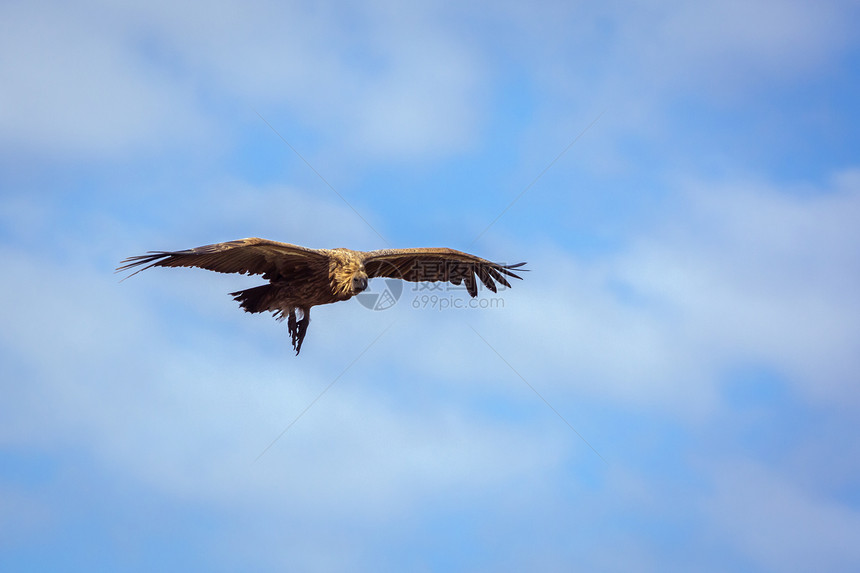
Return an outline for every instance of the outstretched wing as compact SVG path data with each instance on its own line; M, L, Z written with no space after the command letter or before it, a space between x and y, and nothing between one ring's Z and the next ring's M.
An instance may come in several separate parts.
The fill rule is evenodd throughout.
M368 277L392 277L414 282L433 281L448 281L456 285L464 283L469 294L473 297L477 296L476 275L491 292L497 292L496 281L507 287L511 286L506 277L522 278L512 271L527 263L508 265L497 264L473 255L446 248L413 248L411 249L391 249L372 251L364 253L363 261Z
M261 275L268 280L288 280L314 270L328 270L328 256L320 251L295 245L257 238L248 238L173 252L163 251L152 251L145 255L135 256L124 259L115 271L119 272L142 266L129 276L154 266L167 267L197 267L223 273L235 273L253 275Z

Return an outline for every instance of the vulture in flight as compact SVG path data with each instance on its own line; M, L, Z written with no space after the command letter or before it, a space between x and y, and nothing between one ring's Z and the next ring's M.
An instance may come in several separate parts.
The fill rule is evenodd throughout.
M230 293L245 311L250 313L273 312L278 321L286 318L293 348L298 356L308 327L311 307L349 299L367 288L369 278L378 277L401 279L413 282L446 281L459 286L462 282L472 297L477 297L477 278L492 292L497 292L496 281L507 287L511 286L506 277L522 278L512 271L526 264L503 265L448 248L387 249L364 252L344 248L328 249L315 249L258 238L248 238L179 251L152 251L145 255L129 257L121 262L117 272L141 267L129 276L151 267L196 267L223 273L262 275L268 284Z

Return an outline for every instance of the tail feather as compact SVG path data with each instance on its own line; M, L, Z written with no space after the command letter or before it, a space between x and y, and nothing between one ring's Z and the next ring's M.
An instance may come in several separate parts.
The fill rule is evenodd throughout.
M263 285L231 293L230 294L234 299L240 303L241 308L250 313L258 313L270 310L270 304L273 291L272 285Z

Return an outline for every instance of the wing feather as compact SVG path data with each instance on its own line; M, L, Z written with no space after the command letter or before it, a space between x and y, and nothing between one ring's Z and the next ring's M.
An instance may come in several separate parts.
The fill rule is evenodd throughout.
M366 252L363 258L365 269L369 277L382 277L397 278L413 282L432 282L441 281L450 282L455 285L465 284L468 293L473 297L477 296L477 287L476 276L491 292L497 292L496 282L508 287L512 286L505 277L522 278L512 271L521 267L526 263L510 265L495 263L468 253L446 248L415 248L413 249L389 249Z
M511 289L511 285L501 273L492 267L487 267L487 269L492 278L497 281L504 286Z
M178 251L152 251L145 255L130 257L122 261L116 271L120 272L138 267L129 277L151 267L196 267L223 273L233 273L253 275L261 275L268 280L284 280L306 272L314 267L327 268L328 256L321 251L295 245L257 238L248 238Z

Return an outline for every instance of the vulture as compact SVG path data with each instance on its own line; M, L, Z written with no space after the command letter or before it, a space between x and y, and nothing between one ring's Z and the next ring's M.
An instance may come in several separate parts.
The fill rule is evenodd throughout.
M116 273L140 267L126 278L152 267L195 267L223 273L262 275L268 284L230 293L245 311L251 313L273 312L278 321L286 318L293 349L299 354L310 320L310 307L347 300L366 289L370 278L383 277L416 282L446 281L457 285L464 284L470 296L476 297L478 290L476 276L491 292L497 292L495 281L507 287L511 286L506 277L522 278L512 271L526 264L504 265L449 248L418 248L357 251L344 248L316 249L258 238L248 238L178 251L151 251L144 255L130 257L122 261Z

